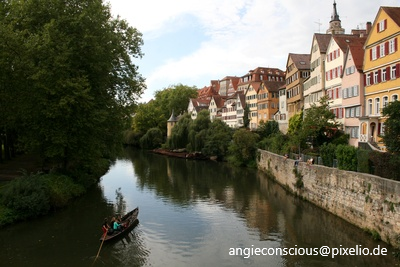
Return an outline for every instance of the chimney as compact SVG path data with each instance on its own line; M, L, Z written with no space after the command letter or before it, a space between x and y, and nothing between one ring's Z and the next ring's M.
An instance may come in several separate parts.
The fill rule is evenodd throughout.
M366 34L367 36L370 32L372 27L372 23L371 22L367 22L366 25Z

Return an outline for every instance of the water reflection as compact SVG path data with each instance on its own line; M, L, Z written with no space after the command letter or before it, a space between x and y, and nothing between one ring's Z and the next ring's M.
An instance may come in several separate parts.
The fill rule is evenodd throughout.
M311 248L324 246L353 248L358 244L371 249L379 245L388 248L389 254L393 251L384 243L374 241L361 230L322 210L289 194L280 186L265 177L263 173L243 168L234 168L220 163L170 158L145 152L128 150L127 157L118 160L109 172L103 177L99 186L64 210L47 217L9 227L0 231L0 260L6 266L90 266L100 246L101 224L105 217L140 206L139 223L135 229L121 240L104 245L94 266L241 266L245 265L256 266L395 266L397 263L392 256L343 256L334 258L318 256L253 256L248 258L229 255L229 248L283 248L298 247Z

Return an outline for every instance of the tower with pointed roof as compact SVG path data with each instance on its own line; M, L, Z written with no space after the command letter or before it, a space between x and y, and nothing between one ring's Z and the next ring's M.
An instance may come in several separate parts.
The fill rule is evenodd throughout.
M345 33L345 29L341 27L341 21L337 12L336 3L336 1L334 0L333 7L333 11L331 16L331 20L329 23L329 29L325 32L328 34L343 34Z
M174 111L172 109L172 113L170 117L167 122L167 138L169 138L172 134L172 128L174 127L178 120L178 118L174 115Z

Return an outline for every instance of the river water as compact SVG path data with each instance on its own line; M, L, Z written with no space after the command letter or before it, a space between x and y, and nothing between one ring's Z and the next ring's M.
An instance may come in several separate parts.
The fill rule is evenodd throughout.
M193 161L128 150L127 156L116 161L108 173L102 177L100 183L85 196L75 201L68 207L48 216L0 229L0 266L17 267L30 266L154 266L399 266L390 246L382 242L372 240L370 235L343 220L289 194L280 186L255 170L232 167L226 164L206 161ZM101 244L100 240L102 219L136 208L140 208L138 225L132 232L116 242ZM387 249L386 255L361 256L344 255L340 256L302 255L322 246L342 249L342 255L351 248L359 252L368 248L370 252ZM298 255L262 255L276 250Z

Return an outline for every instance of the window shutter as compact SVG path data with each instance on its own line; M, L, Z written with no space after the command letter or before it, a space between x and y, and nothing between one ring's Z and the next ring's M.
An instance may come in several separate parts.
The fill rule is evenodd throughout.
M380 23L378 22L376 26L378 26L376 28L378 34L379 32L379 27Z
M364 86L368 85L367 84L366 82L367 78L366 80L366 74L364 74Z
M399 78L400 76L400 64L396 64L396 78Z
M398 48L398 43L397 38L398 37L394 38L394 44L395 48L394 46L395 53L398 49L397 46Z
M391 74L390 66L386 67L386 80L390 80Z
M370 51L370 59L372 62L372 49L374 48L371 48Z
M385 55L388 55L389 53L389 42L385 42L385 50L384 48L385 52Z
M385 19L384 22L384 29L387 29L387 19Z
M380 83L381 81L381 69L379 69L378 72L378 77L377 82Z
M376 52L377 58L376 56L377 59L380 58L380 46L376 46L375 50L376 48Z

